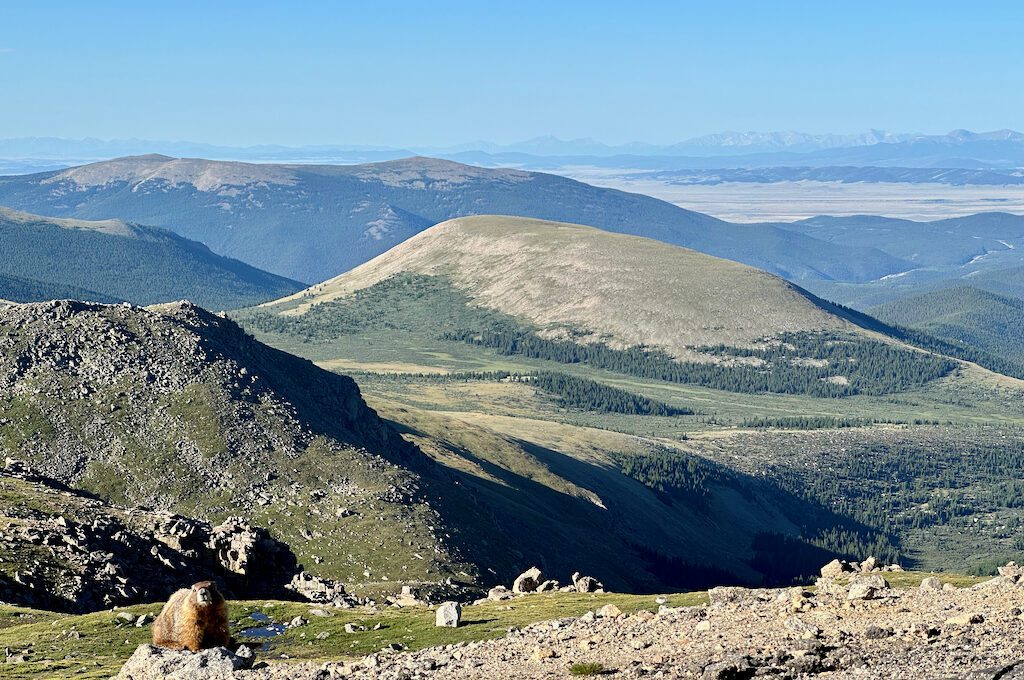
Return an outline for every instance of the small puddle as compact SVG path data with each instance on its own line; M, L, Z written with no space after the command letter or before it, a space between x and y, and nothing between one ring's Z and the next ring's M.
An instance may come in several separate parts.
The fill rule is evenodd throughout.
M272 619L268 616L260 612L252 612L249 616L253 621L266 624L266 625L243 629L239 632L240 636L259 639L276 637L282 634L287 630L285 624L276 623L272 623Z

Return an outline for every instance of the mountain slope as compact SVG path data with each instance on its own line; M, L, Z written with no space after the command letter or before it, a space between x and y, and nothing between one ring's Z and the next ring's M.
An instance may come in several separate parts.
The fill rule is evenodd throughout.
M867 215L846 217L821 216L786 224L786 228L829 242L874 247L904 261L912 263L914 268L950 265L964 265L987 256L1021 260L1024 256L1024 216L1007 213L980 213L975 215L928 222L923 222Z
M1001 295L1024 299L1024 266L1020 266L975 273L977 274L970 276L969 281L971 285Z
M886 322L922 330L940 338L957 341L1024 366L1024 300L1000 295L968 286L958 286L899 299L870 309L869 313Z
M403 583L426 589L505 582L534 563L564 582L577 569L597 574L612 588L650 591L722 580L755 583L789 579L808 565L772 567L756 537L782 533L800 544L802 527L822 528L850 521L755 478L739 475L654 442L588 428L548 425L548 431L528 432L514 419L491 423L429 413L382 401L379 406L416 448L366 406L354 381L254 341L232 322L184 302L146 309L60 301L0 307L0 454L24 459L48 476L122 506L144 505L213 523L238 515L285 543L308 572L339 580L360 592L393 592ZM686 474L665 480L655 473L658 464L683 464ZM827 551L809 546L816 565Z
M0 300L5 300L13 302L28 302L58 299L73 299L90 300L109 303L119 302L122 300L85 289L49 281L39 281L34 279L0 274Z
M456 217L478 214L506 214L587 224L612 231L645 236L746 263L799 280L807 278L870 280L908 268L905 262L869 248L835 246L776 226L734 225L645 196L595 187L558 176L504 169L485 169L425 157L353 166L269 165L173 158L153 155L117 159L48 173L0 178L0 203L46 215L96 219L114 218L165 227L208 245L215 252L237 258L268 271L299 280L322 281L375 257L429 226Z
M0 208L0 245L4 253L0 267L0 297L22 302L39 301L58 297L90 299L102 302L124 300L139 304L151 304L188 298L199 304L217 308L231 308L259 302L298 290L301 284L210 252L205 246L162 229L125 223L118 220L94 221L51 218Z

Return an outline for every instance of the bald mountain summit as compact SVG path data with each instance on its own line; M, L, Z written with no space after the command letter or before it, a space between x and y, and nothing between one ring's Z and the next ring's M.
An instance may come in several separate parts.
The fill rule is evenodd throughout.
M831 396L898 391L943 376L954 368L950 360L917 351L875 331L884 325L822 301L777 276L744 265L652 240L571 224L498 216L479 216L453 220L437 225L348 273L239 317L256 330L304 339L315 347L352 335L392 329L423 336L427 342L469 344L497 352L592 367L637 376L743 392L781 392ZM329 359L328 350L313 350L313 357Z
M32 175L0 177L0 204L49 216L95 220L113 218L163 227L208 245L212 251L286 277L309 282L323 281L367 261L430 226L452 218L480 214L505 214L586 224L612 231L646 236L742 262L795 279L871 280L911 268L910 264L874 248L832 244L775 225L755 226L732 224L646 196L597 187L554 175L510 169L489 169L423 157L357 165L306 165L258 164L150 155L122 158Z
M206 246L161 228L143 226L114 219L91 221L73 218L52 218L0 208L0 298L18 302L32 302L63 298L108 302L126 301L138 304L150 304L187 299L214 309L228 309L257 303L299 290L303 286L298 282L257 269L242 262L214 254Z

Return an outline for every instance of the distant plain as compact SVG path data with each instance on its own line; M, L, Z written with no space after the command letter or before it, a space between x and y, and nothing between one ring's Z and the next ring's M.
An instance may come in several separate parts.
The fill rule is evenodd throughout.
M637 178L630 169L613 170L588 167L563 167L552 172L590 184L644 194L732 222L794 221L820 215L842 216L868 214L927 221L994 211L1024 213L1024 189L1020 186L955 186L939 184L895 183L852 183L807 181L766 183L726 182L715 185L700 184L684 185L648 178Z

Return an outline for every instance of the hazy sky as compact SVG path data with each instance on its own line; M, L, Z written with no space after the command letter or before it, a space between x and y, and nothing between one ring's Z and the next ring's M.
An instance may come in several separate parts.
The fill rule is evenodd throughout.
M1020 2L670 2L529 2L340 2L142 2L37 2L0 3L0 137L39 136L172 139L219 143L442 145L481 139L508 143L536 136L593 137L613 144L635 140L665 143L726 129L858 132L872 127L898 131L943 132L953 129L1024 128L1024 3Z

